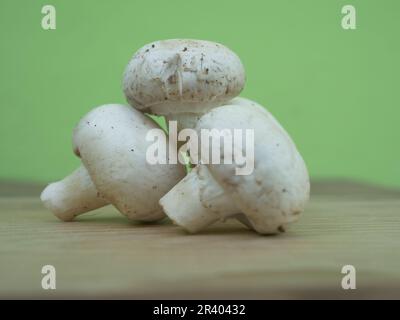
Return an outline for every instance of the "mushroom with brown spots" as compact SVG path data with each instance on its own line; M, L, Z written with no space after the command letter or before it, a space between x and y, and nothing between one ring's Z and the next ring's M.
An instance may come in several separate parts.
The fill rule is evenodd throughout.
M179 128L190 128L194 127L197 117L205 113L212 108L223 104L240 94L245 84L245 72L242 62L236 54L226 47L217 43L199 40L176 39L153 42L154 47L147 45L137 51L126 68L123 80L123 87L128 103L140 111L152 114L166 116L167 120L177 120Z

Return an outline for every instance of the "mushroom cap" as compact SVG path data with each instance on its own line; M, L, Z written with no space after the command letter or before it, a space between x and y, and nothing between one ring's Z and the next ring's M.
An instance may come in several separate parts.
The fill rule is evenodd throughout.
M146 161L146 150L153 143L146 140L146 134L152 129L160 129L154 121L140 112L130 107L115 104L101 106L94 109L81 119L74 131L73 142L75 153L80 156L82 161L98 191L102 197L111 203L123 214L130 218L145 221L150 221L162 218L164 214L158 203L159 199L166 193L180 180L185 176L185 171L183 166L179 164L151 165Z
M309 197L310 184L306 166L294 143L280 124L266 109L252 101L242 98L237 104L227 105L215 108L200 118L195 129L200 133L200 129L254 129L254 171L248 175L236 175L235 171L237 167L236 163L206 164L213 177L225 190L239 209L244 213L255 230L260 233L274 233L283 232L286 225L298 219L299 215L304 209ZM221 153L223 152L223 144L220 145ZM241 152L245 155L245 147Z
M123 80L123 89L128 102L137 109L151 114L164 115L189 112L194 114L203 113L230 100L239 94L245 85L245 73L244 68L238 56L228 48L220 44L201 40L173 39L154 42L146 45L137 51L126 68Z

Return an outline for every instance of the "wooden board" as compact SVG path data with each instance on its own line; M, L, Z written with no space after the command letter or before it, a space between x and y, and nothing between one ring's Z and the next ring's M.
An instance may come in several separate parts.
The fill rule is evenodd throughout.
M280 298L400 298L400 192L346 182L321 182L313 184L312 200L301 220L286 233L278 236L260 236L246 229L236 222L220 223L197 235L189 235L167 221L161 224L139 224L130 222L120 215L110 206L81 217L75 222L67 223L59 221L49 212L41 206L38 196L40 186L4 183L0 185L0 298L172 298L228 298L249 299ZM41 287L41 267L48 264L56 267L57 289L44 291ZM355 265L357 290L345 290L341 289L342 265Z

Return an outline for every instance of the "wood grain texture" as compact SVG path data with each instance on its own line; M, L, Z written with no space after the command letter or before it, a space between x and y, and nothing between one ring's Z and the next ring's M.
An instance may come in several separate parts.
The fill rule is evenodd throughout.
M277 236L260 236L246 229L236 222L219 223L196 235L189 235L166 220L161 224L141 224L130 222L110 207L79 217L77 221L69 223L59 221L41 205L37 194L39 186L16 184L0 184L0 298L11 298L193 298L224 298L253 299L276 298L400 298L400 192L348 182L314 182L312 199L301 220L284 234ZM57 289L49 291L41 290L41 267L47 264L55 265L57 272ZM347 264L355 265L357 272L357 290L341 290L341 267Z

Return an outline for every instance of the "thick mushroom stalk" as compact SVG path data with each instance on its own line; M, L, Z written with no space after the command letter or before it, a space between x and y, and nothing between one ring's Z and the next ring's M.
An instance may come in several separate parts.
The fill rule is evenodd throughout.
M254 169L248 174L237 174L238 167L243 167L243 163L238 163L201 164L161 199L160 203L169 217L190 232L197 232L216 221L231 218L236 218L259 233L264 234L273 234L285 231L287 225L297 220L304 209L309 197L309 177L304 161L287 133L272 115L261 106L247 99L240 98L232 100L231 104L215 108L203 116L196 125L196 129L200 138L202 129L227 129L231 130L238 129L244 130L249 129L254 131L254 154L250 160L254 160ZM211 145L211 152L215 152L217 147L222 155L224 144L217 146ZM245 154L247 149L243 146L241 150L235 150ZM179 209L176 203L183 209Z
M199 40L177 39L152 42L137 51L126 68L123 80L123 87L128 103L138 110L152 114L165 116L169 120L177 120L181 128L190 128L194 126L200 116L212 108L223 104L240 94L245 84L245 73L244 68L238 56L228 48L218 43Z
M240 211L230 199L229 195L225 191L215 180L208 171L207 166L200 165L195 168L169 192L159 201L161 205L167 213L170 218L178 225L182 226L191 233L195 233L203 229L209 225L219 220L223 220L234 215L240 215Z
M72 221L77 216L84 213L104 206L108 204L108 201L101 197L100 193L98 192L87 171L83 166L81 166L67 177L60 181L49 184L42 193L40 198L46 208L53 212L58 218L64 221Z
M185 176L184 166L177 164L149 164L146 158L147 149L153 142L146 140L146 136L150 130L159 129L158 125L148 117L133 108L115 104L101 106L94 109L81 119L74 131L73 141L75 153L80 157L84 167L79 169L71 176L55 184L49 186L42 194L42 199L48 207L62 220L70 220L79 213L93 209L98 205L113 204L121 213L134 220L147 221L159 220L165 216L158 202L160 198ZM58 203L62 200L62 210L53 204ZM78 200L79 206L73 201Z

